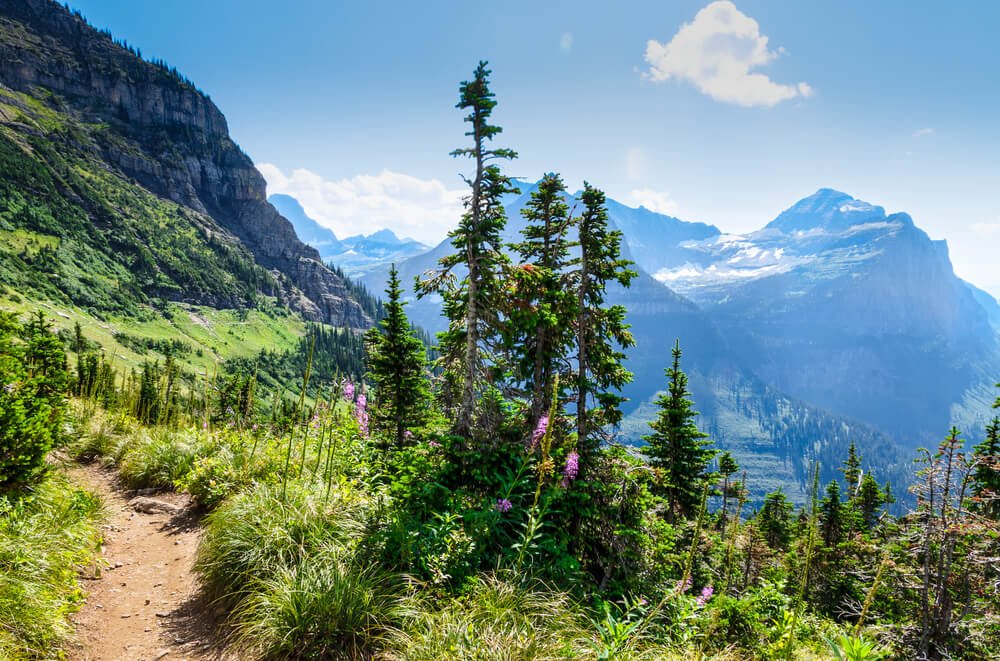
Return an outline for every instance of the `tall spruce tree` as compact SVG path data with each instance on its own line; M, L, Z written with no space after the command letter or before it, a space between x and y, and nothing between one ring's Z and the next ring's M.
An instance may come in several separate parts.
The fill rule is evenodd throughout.
M404 309L405 304L401 299L402 292L397 271L394 264L390 270L386 291L387 299L383 306L385 316L379 325L369 330L365 339L368 367L368 378L374 387L374 406L371 412L372 430L389 437L398 450L406 444L406 432L426 422L430 398L429 388L425 373L427 360L424 345L411 328Z
M723 478L722 498L723 498L720 529L724 532L727 521L729 497L733 486L730 482L730 477L734 474L739 471L739 465L730 452L726 451L720 455L718 463L719 473Z
M826 546L832 548L839 543L846 526L844 507L841 498L839 482L834 480L829 483L819 509L821 535Z
M575 382L576 426L581 476L589 470L593 455L600 444L602 427L619 423L622 416L620 406L624 400L619 390L632 380L632 375L623 365L624 349L635 345L626 320L626 309L620 305L605 306L606 285L614 282L627 288L638 273L628 267L633 263L621 255L622 233L609 229L605 193L586 183L581 197L583 211L576 221L578 231L579 255L571 264L572 285L577 298L576 319L572 328L577 349Z
M465 210L456 229L449 234L456 252L439 260L440 269L418 283L418 296L439 293L444 301L444 312L449 320L449 328L439 335L441 363L445 371L444 404L453 418L453 430L468 438L476 428L486 426L486 421L477 422L476 413L478 399L491 386L487 357L497 353L504 274L509 261L504 252L501 234L507 220L501 198L506 193L518 192L510 178L503 174L497 162L516 158L516 153L508 148L488 148L502 129L488 121L497 103L489 86L490 71L486 62L480 62L471 80L460 83L458 108L470 111L464 121L471 125L466 135L472 139L472 145L454 150L451 156L471 158L475 165L473 177L463 177L471 191L464 201Z
M865 473L861 480L857 495L852 501L858 513L861 524L865 530L870 530L874 527L879 510L887 502L886 495L875 480L871 473Z
M973 482L973 494L976 499L975 507L984 514L993 519L1000 519L1000 417L994 417L986 427L986 436L983 442L975 446L973 456L976 463L972 476ZM995 407L1000 408L999 399Z
M522 230L523 241L511 246L518 254L522 263L512 273L512 293L506 326L507 346L511 355L517 381L523 384L529 400L528 418L533 425L549 406L550 398L559 394L550 392L554 376L567 361L574 344L572 324L577 315L577 299L573 294L569 281L570 252L572 245L568 237L571 222L569 206L565 198L565 186L559 174L545 174L522 213L527 223Z
M769 547L775 550L782 550L786 548L791 540L793 507L783 492L780 489L766 496L762 507L756 516L758 525Z
M861 475L861 457L857 454L856 444L852 441L849 446L848 451L848 458L844 461L843 466L840 470L844 473L844 477L848 493L848 499L853 498L856 493L860 483Z
M656 404L659 409L657 418L649 425L654 432L642 438L648 442L647 452L653 465L663 471L660 491L667 501L668 517L689 517L697 511L703 484L707 476L707 466L716 452L709 448L711 442L707 440L707 435L699 430L694 421L698 413L694 410L688 387L688 377L680 368L681 350L678 340L672 350L673 362L665 371L669 381L667 392L658 396Z

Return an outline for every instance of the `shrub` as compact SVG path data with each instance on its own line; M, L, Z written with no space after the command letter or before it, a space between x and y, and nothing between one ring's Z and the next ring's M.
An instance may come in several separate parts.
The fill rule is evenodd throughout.
M51 326L40 314L22 326L13 314L0 311L0 493L21 488L38 479L44 471L46 455L59 438L66 407L64 394L68 384L65 355L61 341L51 331Z

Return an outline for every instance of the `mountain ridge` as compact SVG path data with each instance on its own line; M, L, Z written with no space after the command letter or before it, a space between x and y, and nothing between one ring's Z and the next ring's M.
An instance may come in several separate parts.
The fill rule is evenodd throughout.
M59 114L71 130L67 130L68 148L81 157L101 161L123 178L123 185L133 182L155 195L208 218L249 250L255 262L286 280L284 300L308 319L361 328L371 323L340 278L323 265L318 252L298 240L291 224L266 201L264 179L229 135L226 120L214 103L191 83L163 65L150 63L85 22L82 17L49 0L6 0L0 11L0 81L9 91L27 95L42 105L34 118L50 110ZM33 129L13 116L4 120L9 137L24 144ZM183 301L183 286L171 292Z

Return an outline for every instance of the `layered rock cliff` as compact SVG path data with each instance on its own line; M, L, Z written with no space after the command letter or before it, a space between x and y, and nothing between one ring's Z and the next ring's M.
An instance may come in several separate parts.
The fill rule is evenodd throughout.
M0 85L32 96L58 111L71 114L82 123L101 126L81 147L98 150L109 168L134 181L152 193L207 216L247 247L259 265L285 276L279 280L293 285L287 300L307 318L342 326L363 327L371 323L342 280L321 263L319 252L298 240L291 224L267 202L264 179L229 135L225 117L210 99L187 80L164 65L148 62L51 0L1 0L0 5Z

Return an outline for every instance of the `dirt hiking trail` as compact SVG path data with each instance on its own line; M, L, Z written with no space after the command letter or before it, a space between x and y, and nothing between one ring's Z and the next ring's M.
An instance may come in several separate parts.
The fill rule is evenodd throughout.
M93 465L68 467L70 479L102 496L108 518L102 529L105 544L97 568L81 585L86 594L85 602L73 618L77 628L77 642L69 657L75 661L146 661L201 660L232 661L238 658L224 651L215 626L218 614L199 599L192 568L201 530L197 516L191 511L189 496L167 492L128 492L119 485L114 471Z

